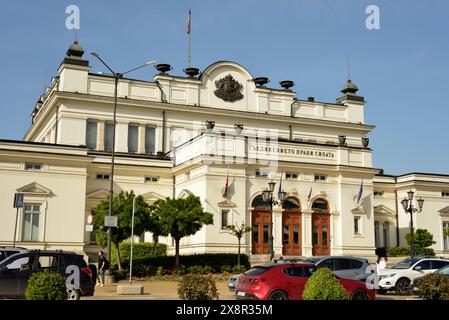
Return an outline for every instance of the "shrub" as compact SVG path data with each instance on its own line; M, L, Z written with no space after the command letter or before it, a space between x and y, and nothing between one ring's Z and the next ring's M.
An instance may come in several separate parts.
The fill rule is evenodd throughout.
M212 275L208 275L204 276L195 274L187 274L182 278L178 284L178 295L180 299L187 300L211 300L218 299L218 293L215 282L212 278Z
M385 256L394 257L409 256L410 254L410 247L386 247L387 255ZM435 256L435 251L431 248L425 248L415 247L414 250L416 255Z
M419 283L418 288L420 293L424 299L435 300L449 300L449 279L446 275L432 273L427 275L423 277Z
M245 266L241 265L240 267L236 265L232 268L232 272L235 274L245 273L243 272L247 271L247 268Z
M212 273L213 271L212 267L208 266L195 265L195 266L188 267L187 270L188 273L199 274L205 274Z
M159 243L133 243L133 264L134 266L134 261L149 260L154 257L159 257L167 255L167 245ZM123 242L119 244L120 250L121 260L122 266L129 265L131 248L131 242ZM112 246L111 259L111 263L114 268L117 266L116 255L116 250L115 246Z
M232 267L229 265L223 265L221 268L221 273L230 273L232 271Z
M160 265L157 269L156 274L156 276L161 276L165 274L166 274L166 270L161 266Z
M185 275L187 272L187 267L184 265L180 265L174 269L174 274L179 276L181 275Z
M27 300L67 300L68 296L65 282L65 278L60 274L55 272L51 272L47 271L34 273L29 279L25 294Z
M314 272L314 273L308 280L305 286L303 294L303 300L347 300L348 296L346 291L344 287L340 284L338 280L329 268L320 268Z
M419 229L419 228L414 231L414 246L417 248L424 248L429 247L434 244L436 243L433 239L433 235L426 229ZM411 235L411 233L407 233L405 236L408 245L410 245Z

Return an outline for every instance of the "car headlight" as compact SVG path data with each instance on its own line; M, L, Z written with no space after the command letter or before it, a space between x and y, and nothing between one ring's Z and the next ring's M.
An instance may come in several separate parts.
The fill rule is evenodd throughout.
M396 274L397 273L390 273L392 274L388 274L382 275L378 278L380 279L385 279L394 277Z

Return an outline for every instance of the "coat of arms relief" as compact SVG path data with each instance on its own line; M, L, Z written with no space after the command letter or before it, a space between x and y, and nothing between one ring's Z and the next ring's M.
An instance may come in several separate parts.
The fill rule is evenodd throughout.
M243 95L241 92L243 88L242 84L241 84L233 78L231 74L230 74L219 80L215 81L216 88L217 88L214 92L216 96L227 102L234 102L242 99Z

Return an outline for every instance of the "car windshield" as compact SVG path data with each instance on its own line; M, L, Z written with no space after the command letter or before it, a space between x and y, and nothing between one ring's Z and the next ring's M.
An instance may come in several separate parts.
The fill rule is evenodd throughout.
M401 261L393 266L392 265L392 269L407 269L409 268L416 263L419 259L408 258Z
M267 271L273 267L275 266L273 265L267 265L263 266L257 266L253 268L252 268L244 273L245 276L256 276L262 274Z
M449 276L449 265L446 266L436 271L436 273L444 275Z

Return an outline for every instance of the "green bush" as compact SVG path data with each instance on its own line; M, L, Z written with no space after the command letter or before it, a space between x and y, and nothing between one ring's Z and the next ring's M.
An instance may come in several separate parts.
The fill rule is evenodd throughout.
M159 266L156 271L156 276L161 276L166 274L166 270L161 266Z
M174 274L179 276L187 274L188 270L187 272L187 267L184 265L179 265L178 267L174 269Z
M387 255L385 256L391 257L395 257L410 256L410 247L387 247L386 250ZM414 247L415 255L435 256L435 251L431 248L426 248Z
M236 265L232 267L232 273L236 274L245 273L243 272L247 271L247 268L246 267L242 265L240 267Z
M427 248L436 243L433 239L433 235L426 229L419 229L419 228L414 231L414 246L417 248ZM405 236L408 245L410 245L411 237L411 233L407 233Z
M180 299L187 300L211 300L218 299L218 293L215 282L210 274L205 276L200 275L196 274L187 274L179 281L178 286L178 295Z
M320 268L314 272L314 273L308 280L305 286L303 294L303 300L347 300L348 296L346 291L344 287L340 284L338 280L329 268Z
M432 273L427 275L423 277L419 283L418 288L420 293L424 299L435 300L449 300L449 279L446 275Z
M221 273L231 273L232 269L233 268L229 265L223 265L221 268Z
M148 260L154 257L159 257L167 255L167 245L159 243L133 243L133 262L139 260ZM131 242L123 242L119 244L120 249L121 263L127 265L129 264L131 248ZM116 250L115 246L112 246L111 259L111 263L114 268L117 266L116 254Z
M187 273L200 274L205 274L212 273L213 271L212 267L208 266L195 265L187 268Z
M67 300L68 296L67 290L65 282L66 282L65 278L60 274L55 272L51 272L46 270L47 271L34 273L29 279L25 295L27 300Z

